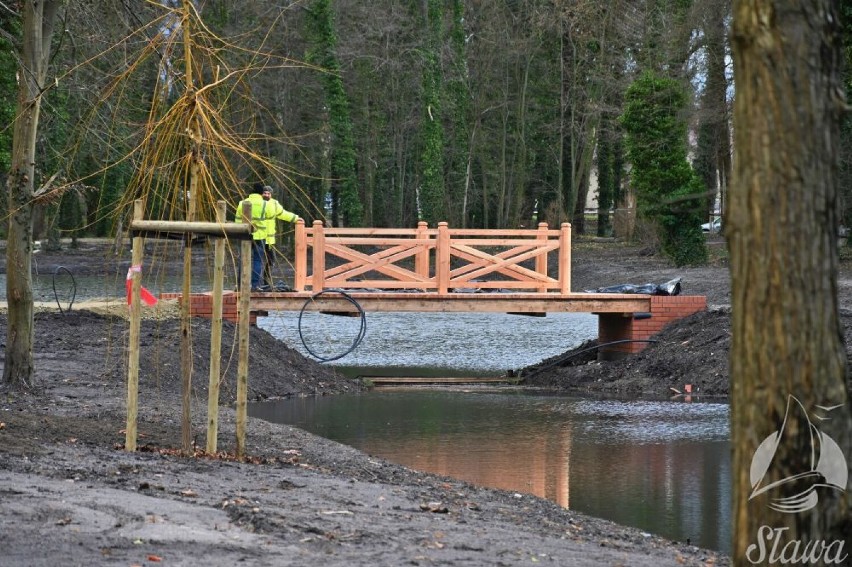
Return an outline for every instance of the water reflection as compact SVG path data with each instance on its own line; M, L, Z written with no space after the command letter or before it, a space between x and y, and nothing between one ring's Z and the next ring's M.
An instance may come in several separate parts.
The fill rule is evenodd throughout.
M292 424L403 465L501 489L534 494L573 509L683 541L723 551L730 551L730 467L727 405L583 400L510 391L398 391L377 391L366 395L299 399L252 406L252 414L276 422Z

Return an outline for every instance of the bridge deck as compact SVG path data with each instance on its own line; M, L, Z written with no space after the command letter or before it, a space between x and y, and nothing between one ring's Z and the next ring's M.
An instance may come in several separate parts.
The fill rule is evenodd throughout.
M366 312L497 312L530 313L584 312L597 313L633 313L650 311L651 296L634 294L604 294L584 293L562 294L532 293L480 293L390 292L346 291L347 295L353 298ZM267 293L252 293L251 298L251 309L266 311L292 311L301 310L307 300L313 296L312 292L271 292ZM351 303L337 293L329 292L317 299L318 304L313 309L337 312L351 312L356 310Z

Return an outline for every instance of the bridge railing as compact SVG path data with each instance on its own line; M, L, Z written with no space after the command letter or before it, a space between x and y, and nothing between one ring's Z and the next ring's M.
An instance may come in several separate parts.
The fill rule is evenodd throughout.
M309 227L299 220L295 233L295 291L304 291L308 288L315 293L327 288L434 291L440 294L495 289L570 294L571 225L565 222L557 229L549 229L546 223L540 223L537 229L450 229L445 221L430 229L424 221L412 229L374 228L325 228L320 220ZM549 276L549 258L552 254L557 258L556 277ZM309 249L311 261L310 271L308 265Z

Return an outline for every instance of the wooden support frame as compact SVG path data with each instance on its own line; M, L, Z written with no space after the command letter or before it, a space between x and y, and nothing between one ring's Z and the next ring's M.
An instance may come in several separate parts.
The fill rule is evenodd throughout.
M127 407L125 450L135 451L137 446L138 387L139 383L139 350L141 319L141 270L145 234L155 234L161 237L167 234L192 235L197 225L199 232L217 237L213 297L213 327L211 333L211 354L208 407L208 431L207 448L209 452L215 452L218 427L218 408L222 315L222 292L224 277L224 262L225 242L221 239L236 238L242 241L242 282L240 299L239 352L238 371L237 434L236 451L239 456L244 455L248 369L248 328L250 304L251 234L254 230L251 224L251 203L244 203L242 210L242 223L225 223L226 204L220 201L217 205L217 223L206 222L152 221L159 224L159 228L153 231L151 221L144 221L144 203L137 200L134 204L134 214L130 229L133 235L133 247L131 269L128 276L131 282L130 326L128 356ZM184 379L182 437L182 447L186 451L187 428L183 427L188 419L186 402L188 383ZM184 304L189 312L190 294L184 289ZM186 373L188 369L182 367L182 372ZM185 274L185 285L189 276Z

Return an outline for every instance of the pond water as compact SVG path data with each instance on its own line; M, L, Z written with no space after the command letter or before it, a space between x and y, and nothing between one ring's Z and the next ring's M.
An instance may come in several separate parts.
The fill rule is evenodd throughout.
M275 422L290 424L408 467L445 475L477 484L548 498L567 508L628 525L675 540L730 553L731 492L728 410L727 404L601 400L592 400L499 389L379 390L359 395L293 399L251 405L250 414Z
M412 468L441 474L478 484L548 498L566 507L680 541L730 553L731 516L729 418L728 404L580 399L505 388L480 387L445 389L379 389L361 395L294 399L252 405L251 414L271 421L290 424ZM353 352L332 363L348 375L432 376L493 375L532 364L561 353L597 335L597 317L587 314L558 314L540 318L503 314L367 313L365 338ZM359 319L307 313L302 322L301 334L312 351L322 350L324 355L345 352L359 332ZM305 353L300 336L298 313L277 313L258 322L272 334Z
M546 318L499 313L392 313L367 313L365 317L366 329L363 339L351 353L333 363L339 367L358 369L357 373L366 374L404 372L408 375L426 370L430 376L445 373L452 375L485 375L502 374L511 369L518 369L562 353L585 340L597 337L597 316L585 313L549 314ZM360 326L360 318L307 313L302 317L301 334L311 351L325 358L345 352L352 345ZM274 312L258 321L258 325L304 354L308 354L300 337L298 312Z

